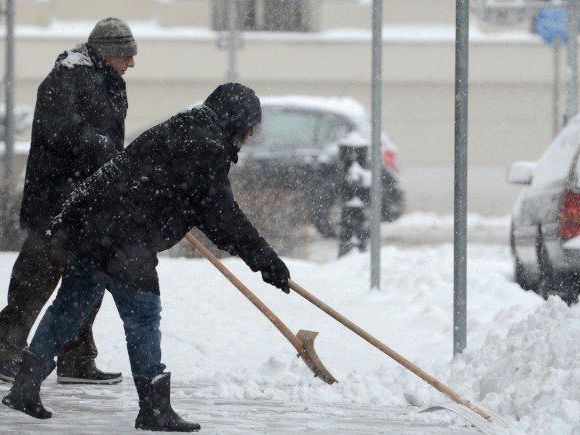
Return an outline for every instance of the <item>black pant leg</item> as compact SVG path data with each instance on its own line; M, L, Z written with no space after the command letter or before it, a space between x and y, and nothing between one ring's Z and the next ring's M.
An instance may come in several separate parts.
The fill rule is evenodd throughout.
M80 369L88 369L94 367L94 361L98 354L92 331L92 327L97 313L102 303L102 298L95 306L91 314L82 327L80 331L76 334L72 340L67 343L58 356L57 363L57 373L69 370L73 367Z
M33 233L29 233L22 247L18 257L13 267L8 293L8 304L0 313L0 337L19 348L25 347L27 338L38 315L54 291L66 264L68 255L63 251L52 247L46 239Z
M13 267L8 293L8 304L0 313L0 339L7 341L15 348L14 357L16 358L19 349L23 349L27 344L27 338L40 312L54 291L68 262L69 254L61 249L52 246L48 239L31 232L24 242L18 257ZM92 332L92 326L97 312L100 307L100 301L89 318L77 335L65 347L59 356L59 368L64 364L93 364L97 355L97 351Z

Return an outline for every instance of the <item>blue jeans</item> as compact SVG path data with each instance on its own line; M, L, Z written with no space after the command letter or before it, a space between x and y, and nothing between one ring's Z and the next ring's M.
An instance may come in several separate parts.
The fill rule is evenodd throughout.
M93 308L102 298L106 289L111 293L123 322L131 368L133 375L153 377L163 372L165 365L161 363L161 334L159 329L161 306L159 294L151 292L144 292L123 284L97 269L74 261L66 270L55 300L47 310L41 321L29 347L30 351L42 360L44 377L48 376L54 367L54 359L67 342L73 338L91 314Z

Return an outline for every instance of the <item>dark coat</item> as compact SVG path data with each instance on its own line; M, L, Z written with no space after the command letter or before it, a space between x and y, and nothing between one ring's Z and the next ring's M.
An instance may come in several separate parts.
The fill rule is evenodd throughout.
M23 228L43 233L51 217L59 212L63 201L78 183L93 173L103 164L123 149L124 137L124 124L127 111L127 98L124 80L104 60L85 45L81 45L73 50L65 52L58 56L54 68L39 86L32 130L32 140L27 165L20 220Z
M246 124L240 122L239 115L244 110L236 110L239 126L232 129L231 118L204 105L175 116L143 133L122 152L79 186L66 201L62 212L55 220L52 230L55 239L64 241L66 247L124 283L144 291L159 292L155 267L157 263L156 253L175 245L193 226L201 229L218 247L242 258L253 271L264 270L279 258L248 220L234 199L228 177L230 165L237 157L234 135L257 121L250 114L244 115Z

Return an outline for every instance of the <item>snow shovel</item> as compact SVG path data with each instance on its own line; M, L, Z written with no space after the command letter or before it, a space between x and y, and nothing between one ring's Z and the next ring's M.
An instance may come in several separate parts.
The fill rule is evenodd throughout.
M301 296L316 306L372 345L390 357L441 392L446 395L456 403L470 409L484 419L484 422L488 424L494 420L490 414L473 403L461 398L459 394L451 389L393 350L368 333L341 314L310 293L305 289L293 281L289 279L289 287Z
M297 350L298 354L313 373L315 377L319 378L327 384L331 385L337 381L320 360L314 348L314 340L318 334L318 332L303 330L299 330L296 335L250 290L206 248L190 233L186 233L185 238L228 279L247 299L263 313Z

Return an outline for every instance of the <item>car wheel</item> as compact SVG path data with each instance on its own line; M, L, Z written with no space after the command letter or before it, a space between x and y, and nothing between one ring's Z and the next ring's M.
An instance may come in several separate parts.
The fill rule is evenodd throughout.
M565 281L567 281L565 287L566 291L561 295L562 300L568 305L570 306L578 302L578 298L580 293L580 286L578 282L579 277L575 273Z
M326 238L337 238L340 232L341 222L341 205L337 197L330 205L327 209L318 211L317 216L312 219L312 222L319 233ZM399 189L391 191L389 195L384 194L383 199L381 213L381 222L392 222L396 220L403 214L405 201L404 193Z
M383 196L381 211L381 220L384 222L393 222L401 217L404 211L405 207L405 198L404 194L401 190L397 189L390 189L389 191L384 193Z
M384 172L382 178L382 190L381 213L381 220L384 222L392 222L398 219L403 213L405 209L405 193L400 189L399 184L394 177L387 172Z
M547 251L542 242L539 241L538 255L540 274L540 281L538 286L537 293L545 299L552 295L563 297L563 295L567 293L566 279L560 274L555 271L552 265Z
M536 281L531 278L529 272L525 268L519 259L516 252L515 245L514 229L512 223L510 234L510 240L511 250L514 260L514 282L519 285L522 289L526 290L536 290L538 285Z
M522 264L516 256L514 262L514 282L520 286L523 289L527 291L530 290L536 290L537 286L537 283L535 283L531 280L529 275Z
M336 238L340 235L341 219L341 203L339 195L333 189L338 183L330 187L332 194L318 195L312 201L311 221L319 233L326 238ZM405 195L396 178L385 170L382 176L381 222L392 222L398 219L403 213L405 209Z

